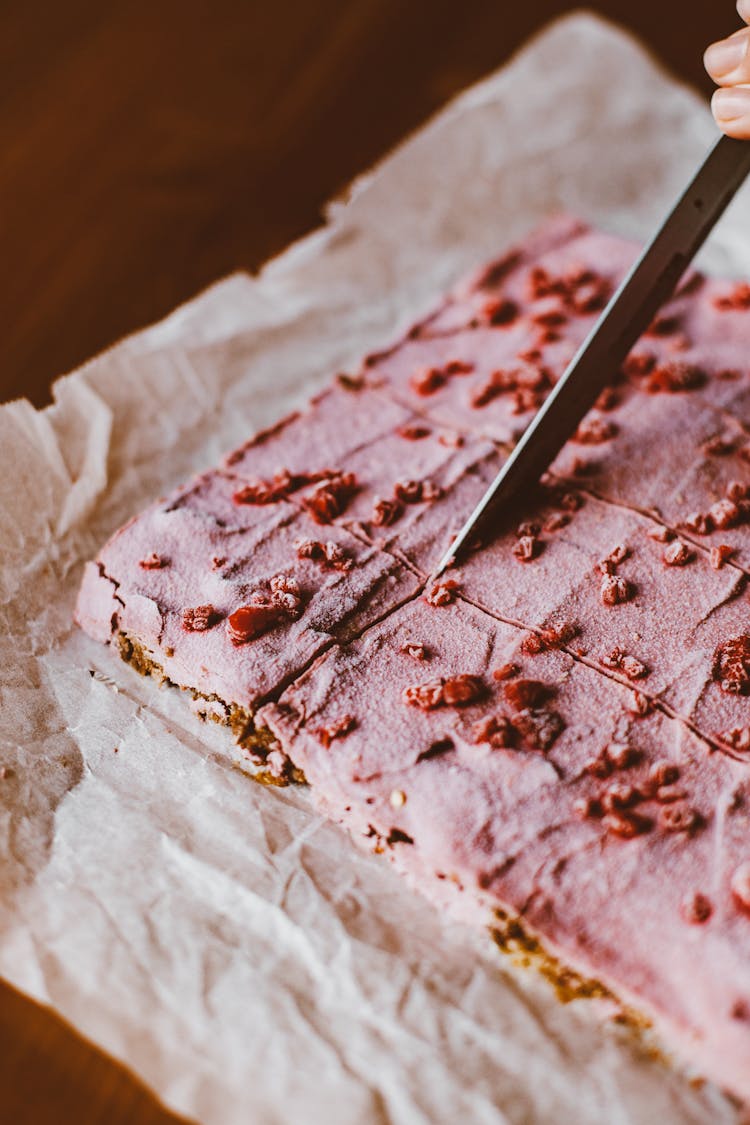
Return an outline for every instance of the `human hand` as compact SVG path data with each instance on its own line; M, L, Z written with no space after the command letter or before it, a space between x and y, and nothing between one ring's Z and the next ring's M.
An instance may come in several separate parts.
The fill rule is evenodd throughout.
M718 126L727 134L738 139L750 139L750 27L744 27L728 38L711 45L704 54L704 64L710 76L721 88L714 93L712 101L712 110ZM750 0L737 0L737 10L746 24L750 24Z

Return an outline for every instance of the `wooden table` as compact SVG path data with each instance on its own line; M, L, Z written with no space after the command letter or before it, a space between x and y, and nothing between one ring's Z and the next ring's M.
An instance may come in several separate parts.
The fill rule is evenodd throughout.
M0 287L0 400L24 394L40 405L49 401L51 381L120 337L162 316L204 286L235 268L252 269L319 222L323 203L463 87L500 65L527 36L570 5L551 0L515 5L493 0L294 0L270 4L255 0L66 0L0 0L0 234L4 283ZM55 1016L0 985L0 1119L19 1125L163 1124L172 1120L129 1074L89 1046ZM588 6L631 27L682 77L708 92L701 59L705 45L738 25L731 0L691 0L689 20L678 0L589 0Z

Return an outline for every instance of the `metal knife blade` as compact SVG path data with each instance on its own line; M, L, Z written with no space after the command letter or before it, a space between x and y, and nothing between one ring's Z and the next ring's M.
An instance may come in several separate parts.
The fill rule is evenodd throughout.
M712 146L705 160L611 300L606 309L514 449L509 458L431 575L435 578L450 565L476 530L487 525L522 488L534 486L624 361L635 342L648 327L661 305L671 296L682 275L750 172L750 143L723 136Z

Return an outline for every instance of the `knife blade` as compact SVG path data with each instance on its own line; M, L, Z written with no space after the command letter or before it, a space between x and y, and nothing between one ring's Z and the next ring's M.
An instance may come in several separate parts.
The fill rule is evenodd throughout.
M489 524L522 489L534 486L626 358L633 345L651 323L659 309L672 294L684 272L750 172L750 142L720 136L667 217L635 263L494 480L432 573L434 579L453 563L472 535Z

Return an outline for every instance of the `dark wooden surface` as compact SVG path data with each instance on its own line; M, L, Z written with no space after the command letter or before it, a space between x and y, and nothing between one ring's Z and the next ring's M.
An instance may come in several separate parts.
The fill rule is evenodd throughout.
M211 281L238 267L253 269L318 222L323 203L461 88L500 65L525 38L570 5L549 0L520 4L483 0L235 0L0 0L0 400L24 394L40 405L49 400L50 381L123 335L158 318ZM163 1125L171 1119L127 1073L91 1048L54 1016L0 985L0 1121L36 1125ZM604 0L587 5L631 28L681 77L708 93L701 59L704 46L739 25L732 0Z

